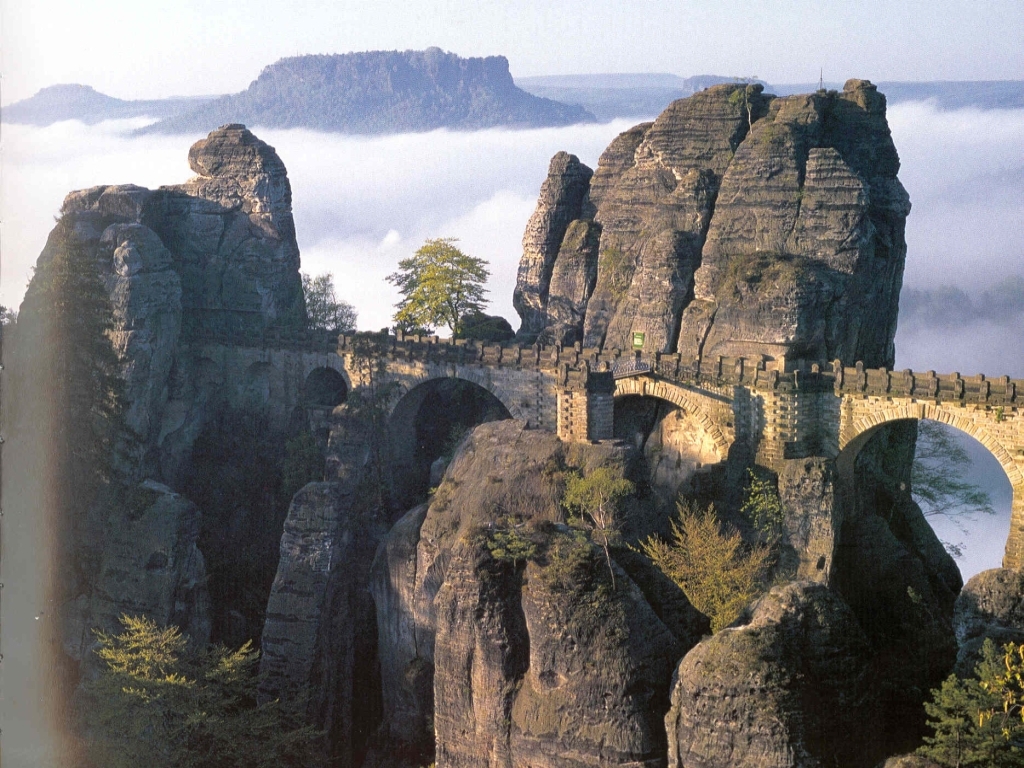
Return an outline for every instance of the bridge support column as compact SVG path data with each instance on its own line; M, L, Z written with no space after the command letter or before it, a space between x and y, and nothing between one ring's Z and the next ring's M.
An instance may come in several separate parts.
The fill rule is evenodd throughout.
M614 432L614 381L610 373L593 373L585 368L580 375L573 376L566 372L561 386L557 389L557 432L559 439L568 442L580 442L613 438Z
M1013 487L1010 529L1003 560L1003 567L1019 570L1024 569L1024 484Z

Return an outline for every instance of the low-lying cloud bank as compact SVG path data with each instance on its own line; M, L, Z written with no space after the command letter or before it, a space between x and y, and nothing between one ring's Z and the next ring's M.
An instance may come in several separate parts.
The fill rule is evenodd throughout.
M593 168L610 140L639 120L526 131L435 132L366 138L300 131L253 130L277 149L289 170L304 270L334 273L339 295L358 308L360 327L372 329L388 325L397 293L383 278L429 237L457 237L466 251L490 261L490 310L518 324L511 302L523 232L553 153L567 149ZM941 110L931 103L903 103L889 108L890 125L902 160L901 177L915 204L906 228L909 247L898 349L899 365L954 370L1015 368L1006 372L1024 376L1024 344L1019 309L1024 260L1024 156L1012 149L1024 145L1024 110ZM87 126L72 121L43 128L4 125L0 196L3 224L0 234L0 303L16 306L66 192L99 184L134 183L152 187L188 179L187 149L200 136L127 136L144 121L134 120Z

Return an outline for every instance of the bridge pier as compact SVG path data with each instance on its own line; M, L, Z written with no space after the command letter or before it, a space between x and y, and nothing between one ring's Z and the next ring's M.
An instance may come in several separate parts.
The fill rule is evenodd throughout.
M1003 559L1003 567L1018 570L1024 569L1024 482L1013 487L1010 530Z

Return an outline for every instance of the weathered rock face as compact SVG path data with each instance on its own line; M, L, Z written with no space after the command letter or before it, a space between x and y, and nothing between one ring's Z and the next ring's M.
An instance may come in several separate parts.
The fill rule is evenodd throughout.
M631 473L631 451L620 445L606 444L574 448L571 457L553 434L524 430L522 423L509 420L480 425L461 446L428 508L414 508L391 530L378 551L373 570L373 593L377 608L387 730L395 752L426 744L435 733L438 766L521 765L553 766L657 764L665 748L660 718L666 710L671 670L680 655L697 640L707 625L678 592L670 595L648 564L626 558L626 570L613 562L617 588L613 589L603 553L561 524L560 496L566 462L588 469L606 464ZM529 562L496 559L486 544L489 536L510 518L520 520L536 549ZM638 535L651 528L648 514L639 503L626 510L626 529ZM433 680L432 700L425 700L425 681Z
M858 454L851 476L840 466L838 499L841 503L841 519L830 582L851 608L875 648L874 664L884 710L883 724L891 753L913 749L925 723L922 702L931 688L937 687L953 667L957 651L952 625L953 605L962 584L960 574L910 495L910 477L917 425L913 422L898 422L881 431Z
M872 652L867 639L849 608L824 586L805 582L794 582L774 589L751 606L749 623L724 630L699 644L685 656L678 668L672 690L671 709L666 719L670 768L717 768L819 766L873 766L883 755L876 734L878 714L868 662Z
M523 331L536 337L547 325L546 310L553 269L569 225L581 218L583 204L593 173L574 156L560 151L551 160L547 178L542 185L537 209L528 223L523 242L523 256L520 263L516 289L513 296L514 307L523 319ZM577 258L586 261L586 255L579 253L586 238L584 232L576 232L570 240L570 251L574 243ZM581 264L571 271L574 275L586 273L586 264ZM569 286L564 285L567 268L563 267L559 290L563 291ZM586 230L587 226L581 223L582 229Z
M1024 574L1013 570L999 568L982 572L971 578L963 588L956 600L954 612L954 628L959 647L956 670L958 674L967 675L971 674L980 657L980 650L985 638L991 638L999 647L1010 642L1019 643L1024 642Z
M305 714L309 721L325 731L325 750L336 765L360 766L381 723L381 679L391 685L390 669L378 667L377 615L369 589L371 564L391 517L374 490L377 474L367 420L347 404L335 409L331 437L331 471L326 482L307 484L293 499L284 527L277 572L270 594L263 633L259 688L261 697L279 700ZM384 625L400 617L385 606L378 619ZM395 711L394 689L388 688L387 705Z
M119 620L122 615L146 615L162 626L176 625L201 648L210 638L209 596L207 592L205 560L197 545L200 525L200 511L187 499L156 483L147 482L126 492L107 524L107 541L92 599L79 598L65 620L70 622L65 631L65 649L70 656L91 666L97 661L88 651L96 644L92 629L118 633L122 628Z
M242 626L238 637L223 631L227 614L239 607L218 599L226 556L240 537L248 541L270 536L275 554L285 503L278 512L263 514L236 504L224 488L216 500L191 495L197 484L209 479L209 467L193 463L196 441L215 428L229 410L251 402L278 434L294 404L269 408L270 384L276 384L266 372L278 370L261 350L257 359L202 339L225 331L257 332L305 326L298 252L291 212L291 194L284 166L274 150L242 126L225 126L193 146L188 159L197 177L182 185L153 190L127 185L103 186L69 193L62 206L62 233L55 230L38 261L45 267L59 248L72 249L94 268L108 290L114 325L111 337L122 363L125 426L132 436L123 440L115 457L116 487L135 488L143 480L160 490L140 491L165 499L143 508L135 500L133 516L125 517L119 489L82 514L70 544L75 551L62 554L62 573L74 574L61 600L71 607L64 644L76 656L83 625L108 627L121 611L148 613L160 621L174 621L198 640L214 638L237 644L258 634L262 622L262 605L252 609L261 619L253 626ZM39 291L29 289L22 314L25 354L31 355L31 338L45 327L48 308L31 297ZM197 547L222 539L228 546L207 553L205 565ZM225 539L209 529L222 523L237 533ZM291 391L298 391L305 371L292 372ZM197 510L180 494L187 488L193 501L199 501L208 508ZM243 525L256 534L241 537ZM237 590L236 604L247 599Z
M550 174L525 239L516 295L542 297L516 306L524 320L519 337L629 348L634 332L645 333L645 348L682 354L685 361L728 355L860 360L870 365L891 365L898 296L906 248L902 226L910 204L896 177L899 163L885 120L885 100L869 82L851 79L842 92L778 98L762 94L760 86L721 85L673 103L654 123L640 125L617 138L602 156L577 220L566 224L558 199L577 195L578 178ZM597 276L592 278L596 239ZM535 243L545 243L541 259Z

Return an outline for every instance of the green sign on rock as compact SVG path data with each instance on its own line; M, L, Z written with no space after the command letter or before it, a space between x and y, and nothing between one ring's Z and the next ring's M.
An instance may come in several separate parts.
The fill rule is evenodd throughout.
M633 332L632 337L632 345L634 349L642 349L644 345L645 335L643 332Z

